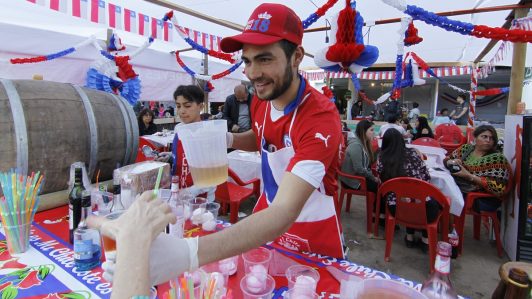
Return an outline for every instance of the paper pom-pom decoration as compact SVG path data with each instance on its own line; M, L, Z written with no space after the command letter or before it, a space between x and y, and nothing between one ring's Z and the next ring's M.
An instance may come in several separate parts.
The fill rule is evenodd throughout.
M418 44L422 42L424 38L419 37L418 34L418 30L414 25L413 21L411 21L406 32L405 33L405 37L404 42L405 46L409 46Z

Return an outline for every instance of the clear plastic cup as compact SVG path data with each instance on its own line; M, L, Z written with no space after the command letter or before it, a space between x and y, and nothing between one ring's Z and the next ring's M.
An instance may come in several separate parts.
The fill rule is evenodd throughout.
M291 289L295 286L300 284L304 284L307 289L312 289L312 292L316 290L317 283L319 282L320 276L317 270L309 266L303 265L291 265L286 271L285 275L287 279L288 283L288 288ZM301 278L298 282L298 277L305 276L312 279L307 279ZM311 282L314 281L314 283Z
M427 297L418 291L406 285L396 281L385 279L371 278L373 279L367 279L359 283L359 287L356 298L362 299L377 298L406 299L427 299Z
M103 234L101 234L102 238L102 243L106 260L111 259L115 259L116 257L116 242L115 240L108 237ZM118 218L126 211L122 210L121 210L114 212L105 216L105 218L109 220L113 220Z
M219 261L202 266L201 268L203 271L207 273L207 279L216 279L215 290L220 290L221 293L225 293L226 289L227 291L227 286L229 278L229 274L222 271Z
M275 281L269 274L264 277L256 277L251 273L246 275L242 278L240 282L240 286L244 299L270 299L272 296L272 292L275 287Z
M239 256L235 256L225 259L219 261L219 267L220 271L224 274L226 274L229 276L233 275L237 272L239 259Z
M216 186L226 181L228 174L227 141L226 143L227 124L227 120L210 120L177 126L176 131L183 146L194 182L194 185L198 187L205 187Z
M206 210L205 214L202 217L202 229L205 231L213 231L216 229L218 213L220 208L220 204L215 202L209 202L211 203L207 203L205 208Z
M250 272L257 273L268 273L269 266L272 256L271 251L263 247L259 247L242 254L242 257L244 261L244 266L245 274L252 273Z
M171 197L171 190L169 189L160 189L157 191L157 195L158 199L159 199L165 202L169 203L169 201Z
M170 207L171 207L172 211L176 217L176 223L174 224L169 224L169 229L168 233L178 238L183 238L184 234L184 228L186 219L185 216L185 210L189 208L188 207L185 202L181 201L182 200L177 200L177 201L169 203Z
M284 293L283 296L284 299L316 299L320 298L319 295L314 292L310 290L291 289Z
M193 197L195 198L191 198L187 201L188 209L185 209L185 217L190 220L191 224L195 226L201 225L201 224L203 220L203 214L205 213L206 209L207 200L205 198L201 197Z
M27 222L22 224L16 225L4 225L3 227L6 239L8 250L11 255L21 254L27 251L29 247L29 238L31 226L31 222Z

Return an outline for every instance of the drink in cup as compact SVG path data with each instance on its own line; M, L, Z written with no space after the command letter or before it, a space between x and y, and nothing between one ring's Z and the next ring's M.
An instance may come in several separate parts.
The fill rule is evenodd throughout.
M116 241L113 239L109 237L102 234L102 242L106 259L114 259L116 255ZM118 218L122 215L124 211L122 210L120 211L114 212L105 216L106 219L113 220Z
M227 120L213 120L211 121L205 121L178 126L176 129L179 140L182 142L185 153L191 172L194 181L194 185L198 187L207 187L219 185L227 180L228 171L227 146L226 138L227 130Z

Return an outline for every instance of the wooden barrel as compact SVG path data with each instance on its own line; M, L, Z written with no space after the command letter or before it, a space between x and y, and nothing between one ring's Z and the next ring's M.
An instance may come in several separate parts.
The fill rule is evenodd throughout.
M138 144L138 124L132 108L123 98L107 93L70 84L45 81L0 79L0 171L6 171L16 167L24 173L41 171L46 178L41 194L67 189L70 165L78 160L85 163L89 175L94 182L98 169L100 173L100 182L112 178L112 173L118 162L122 166L135 162Z

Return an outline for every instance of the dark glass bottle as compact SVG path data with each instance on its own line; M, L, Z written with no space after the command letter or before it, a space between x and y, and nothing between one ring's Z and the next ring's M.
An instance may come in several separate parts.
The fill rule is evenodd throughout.
M69 239L71 244L73 244L73 235L74 231L78 226L81 219L82 207L82 193L85 189L82 184L82 168L75 168L75 180L73 188L69 195Z
M507 281L501 279L500 283L492 295L492 299L523 299L530 298L530 281L527 272L524 271L518 268L510 268Z

